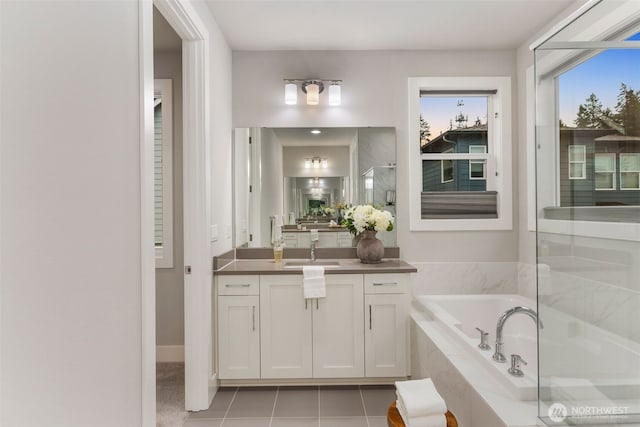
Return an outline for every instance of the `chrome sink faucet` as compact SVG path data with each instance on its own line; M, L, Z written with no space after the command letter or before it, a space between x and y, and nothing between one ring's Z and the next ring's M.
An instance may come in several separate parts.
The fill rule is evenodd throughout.
M316 246L317 241L313 240L311 241L310 252L310 257L311 261L316 261L316 256L315 252Z
M504 347L502 336L504 324L512 315L519 313L525 314L534 320L537 326L542 330L543 325L538 319L537 313L533 310L527 307L521 306L516 306L506 311L499 317L496 328L496 336L495 351L493 355L493 360L500 363L506 363L506 358L503 353Z

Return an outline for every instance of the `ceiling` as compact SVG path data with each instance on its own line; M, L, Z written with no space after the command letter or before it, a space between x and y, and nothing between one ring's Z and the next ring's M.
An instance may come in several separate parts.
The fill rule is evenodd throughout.
M367 1L356 0L205 0L227 40L233 50L401 50L424 49L513 49L524 43L575 1L569 0L374 0Z
M274 134L283 146L350 146L354 141L357 135L357 128L272 128ZM312 134L310 131L314 129L320 130L321 134Z

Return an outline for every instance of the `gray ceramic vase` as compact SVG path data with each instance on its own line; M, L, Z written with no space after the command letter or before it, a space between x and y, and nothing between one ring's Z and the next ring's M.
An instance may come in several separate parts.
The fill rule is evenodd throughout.
M361 235L356 247L358 257L362 263L369 264L380 263L384 255L384 245L376 236L377 231L371 231L365 230Z

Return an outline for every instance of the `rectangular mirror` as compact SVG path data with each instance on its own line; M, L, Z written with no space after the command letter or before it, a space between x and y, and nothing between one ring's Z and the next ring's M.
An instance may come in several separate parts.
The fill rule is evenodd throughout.
M344 205L371 204L388 211L395 217L396 149L395 129L390 127L348 128L239 128L234 130L234 247L271 247L275 239L282 239L287 247L310 247L309 229L319 229L318 247L350 247L354 245L352 237L340 224ZM396 232L379 232L378 237L387 246L396 246Z

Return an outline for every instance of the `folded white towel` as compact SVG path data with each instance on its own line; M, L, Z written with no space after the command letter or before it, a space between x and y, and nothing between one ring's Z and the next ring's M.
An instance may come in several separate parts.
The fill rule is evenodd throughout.
M305 299L320 298L326 297L326 284L324 274L324 266L303 266L303 294Z
M434 415L443 415L447 410L446 404L437 391L431 379L426 378L419 380L399 381L395 383L398 397L398 400L402 401L407 414L410 418Z
M400 401L397 401L396 404L398 410L403 420L406 427L447 427L447 421L444 413L440 415L431 415L427 416L415 417L411 418L406 415L406 411Z

